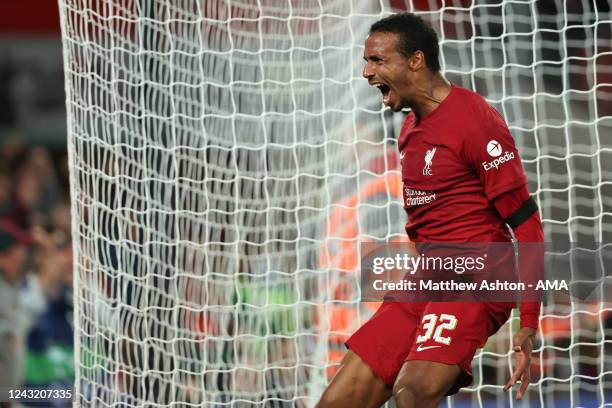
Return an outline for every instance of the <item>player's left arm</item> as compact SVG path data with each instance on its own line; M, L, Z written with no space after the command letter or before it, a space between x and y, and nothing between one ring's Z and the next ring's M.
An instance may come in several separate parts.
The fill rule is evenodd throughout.
M493 200L493 204L501 216L512 229L519 246L519 268L521 281L528 283L535 283L541 278L543 265L542 243L545 241L540 217L536 202L530 195L526 186L504 193ZM527 292L526 301L521 302L520 311L520 328L538 329L540 302L535 291Z
M481 181L484 193L506 223L511 228L519 244L519 270L522 281L535 280L542 272L539 250L544 239L540 217L535 200L530 196L527 186L528 182L513 138L503 118L493 108L475 110L474 118L478 118L478 127L472 129L469 136L464 139L461 150L463 159L470 165ZM521 328L537 329L538 325L540 305L533 293L529 293L528 302L521 302ZM526 243L539 243L533 246L534 251L520 249L530 249Z
M543 260L542 244L544 237L540 217L534 200L529 194L527 187L523 187L503 194L493 200L493 204L500 214L511 228L519 244L519 269L523 281L534 282L542 274ZM516 396L517 400L521 399L531 380L530 375L531 358L533 347L533 343L538 325L540 310L540 301L534 296L520 304L520 329L513 338L513 342L516 361L515 369L510 379L505 385L504 390L509 390L519 379L521 383ZM536 243L534 246L529 243Z
M511 228L519 244L519 270L522 278L532 279L541 273L541 263L543 259L537 251L520 251L521 244L543 242L543 231L536 203L531 197L527 188L528 183L515 143L503 118L492 108L483 108L481 104L474 114L478 124L463 141L461 152L463 157L476 173L481 181L484 193L500 215ZM504 388L506 391L520 379L521 385L517 394L517 399L521 399L530 381L531 355L540 313L540 302L531 297L530 301L522 301L520 307L520 329L513 338L514 348L517 364L512 376Z

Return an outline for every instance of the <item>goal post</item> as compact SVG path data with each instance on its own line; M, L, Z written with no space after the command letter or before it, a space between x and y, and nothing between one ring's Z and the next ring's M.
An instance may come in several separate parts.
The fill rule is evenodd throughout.
M371 23L396 10L409 10L423 16L439 34L442 70L451 81L479 92L506 118L521 154L531 189L540 205L547 241L609 241L612 235L612 17L609 6L600 1L428 0L384 1L374 0L59 0L66 84L75 277L76 404L82 406L312 407L343 356L345 339L371 315L375 305L360 302L358 261L360 240L402 240L404 221L396 138L404 116L382 108L379 93L361 78L363 43ZM600 302L543 308L533 385L526 397L529 406L599 406L611 402L612 367L609 362L612 308ZM474 359L474 383L446 404L488 406L510 402L501 390L509 374L509 341L518 321L515 315Z

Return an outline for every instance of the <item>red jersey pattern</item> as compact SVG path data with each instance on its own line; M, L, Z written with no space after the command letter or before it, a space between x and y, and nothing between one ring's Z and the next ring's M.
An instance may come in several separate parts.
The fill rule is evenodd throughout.
M514 141L504 120L481 96L469 90L453 85L449 94L435 110L417 123L413 114L409 114L400 133L399 144L402 171L404 206L408 216L406 230L412 241L443 242L481 242L510 241L510 235L503 220L495 209L491 201L502 193L524 186L527 182Z

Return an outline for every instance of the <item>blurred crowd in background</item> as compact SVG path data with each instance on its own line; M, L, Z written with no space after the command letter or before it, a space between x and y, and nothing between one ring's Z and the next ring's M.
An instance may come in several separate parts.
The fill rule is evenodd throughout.
M28 386L39 388L72 387L74 376L72 273L69 191L66 144L66 118L58 3L54 0L22 0L18 2L0 2L0 387L4 389ZM0 408L20 406L0 401ZM69 405L56 400L44 404Z
M10 388L29 386L40 388L70 387L74 379L73 346L72 254L70 228L70 212L67 155L65 148L56 150L24 144L19 135L0 135L0 368L0 386Z

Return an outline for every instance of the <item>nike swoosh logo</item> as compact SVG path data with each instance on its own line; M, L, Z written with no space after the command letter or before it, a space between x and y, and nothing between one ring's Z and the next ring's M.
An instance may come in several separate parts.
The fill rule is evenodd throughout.
M418 352L423 351L429 349L442 347L438 345L428 346L419 345L416 350Z

